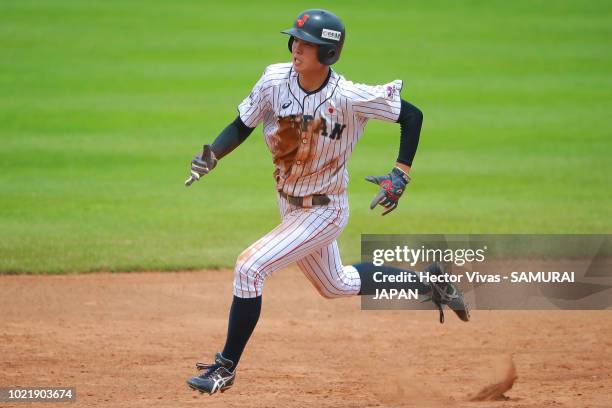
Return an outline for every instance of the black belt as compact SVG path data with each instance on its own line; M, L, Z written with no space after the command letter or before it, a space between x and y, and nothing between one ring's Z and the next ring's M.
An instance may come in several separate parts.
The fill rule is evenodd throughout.
M285 198L291 205L307 208L314 206L320 206L329 204L331 200L327 195L311 195L304 197L297 197L288 195L284 192L280 192L281 196Z

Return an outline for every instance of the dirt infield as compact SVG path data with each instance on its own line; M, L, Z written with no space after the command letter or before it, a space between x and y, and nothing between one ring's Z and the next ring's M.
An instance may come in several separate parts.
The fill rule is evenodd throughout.
M323 300L296 269L280 271L266 282L262 317L239 368L235 387L221 395L203 396L187 388L185 380L194 373L193 362L209 360L223 345L231 293L232 271L72 275L62 276L0 276L0 386L74 386L77 390L77 403L69 406L154 407L202 406L213 407L528 407L610 407L612 391L612 312L562 312L507 312L473 311L471 323L463 323L449 312L446 325L439 325L436 311L361 311L358 298ZM509 384L513 387L504 393L508 400L476 402L472 399ZM26 403L2 405L24 407Z

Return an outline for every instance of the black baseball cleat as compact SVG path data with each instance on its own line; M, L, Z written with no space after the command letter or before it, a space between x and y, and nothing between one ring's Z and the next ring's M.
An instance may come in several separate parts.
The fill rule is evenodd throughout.
M470 320L469 306L464 300L463 293L452 283L444 283L430 282L429 284L432 290L424 301L430 300L436 305L439 310L440 316L440 323L444 323L444 318L443 305L447 305L461 320L466 322ZM429 272L430 275L443 275L444 273L442 265L437 262L430 265L424 269L424 272Z
M187 384L193 389L205 394L205 392L211 395L219 391L223 393L233 385L236 376L235 369L232 370L234 364L231 360L224 358L219 351L215 356L215 363L211 364L196 363L196 368L199 370L207 370L199 376L195 376L187 380Z

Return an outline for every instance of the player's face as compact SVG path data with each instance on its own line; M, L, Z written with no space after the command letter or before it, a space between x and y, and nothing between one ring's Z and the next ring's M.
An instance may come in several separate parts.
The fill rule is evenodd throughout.
M319 45L307 42L294 37L292 48L293 65L296 72L300 73L301 72L311 71L323 69L325 66L318 61L317 54Z

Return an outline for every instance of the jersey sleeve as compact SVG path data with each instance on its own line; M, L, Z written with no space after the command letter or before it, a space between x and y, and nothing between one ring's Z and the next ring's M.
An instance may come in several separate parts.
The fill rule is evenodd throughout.
M258 124L262 122L264 117L265 112L269 109L268 99L266 96L266 90L264 89L264 85L267 81L267 75L268 69L266 69L261 78L257 81L250 94L238 105L238 110L240 118L245 125L251 128L255 128Z
M387 84L374 86L361 84L352 84L348 90L353 100L353 110L358 115L370 119L376 119L393 122L398 120L401 108L401 98L400 94L403 86L403 80L395 80Z

